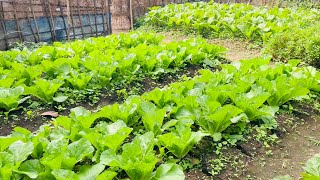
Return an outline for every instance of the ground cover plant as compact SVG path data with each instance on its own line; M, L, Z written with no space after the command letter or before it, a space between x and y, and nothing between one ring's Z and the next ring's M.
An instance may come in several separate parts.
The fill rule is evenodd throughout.
M7 179L14 177L18 179L28 178L49 179L111 179L116 176L134 179L184 179L182 169L175 163L184 158L192 148L204 137L216 142L227 140L234 143L241 139L242 133L250 123L262 124L267 128L272 129L278 126L274 116L282 106L292 101L299 101L310 98L310 94L320 92L320 72L312 67L297 67L300 61L291 61L287 64L280 63L270 66L269 59L255 59L229 64L223 64L220 71L212 72L208 70L199 71L201 75L181 82L176 82L165 88L161 89L157 88L140 96L131 96L122 104L117 103L106 106L96 112L91 112L81 107L73 108L69 116L61 116L55 119L51 125L43 125L35 134L19 127L15 128L11 135L0 137L1 162L0 167L0 178ZM168 156L172 156L174 160L168 160Z
M159 29L177 29L187 33L194 33L199 34L205 37L239 37L258 42L267 42L272 35L299 27L304 28L312 25L319 17L319 10L310 8L300 7L283 8L275 7L271 8L263 7L257 7L247 4L222 4L211 2L207 3L203 2L196 2L198 3L170 4L164 7L155 7L143 17L143 19L139 21L142 25L150 25Z
M307 63L319 68L320 68L320 57L319 50L320 48L319 25L318 23L310 27L303 29L299 28L284 32L278 34L273 37L265 44L264 53L272 55L273 59L276 61L280 61L285 62L291 59L300 59Z
M155 34L134 32L129 34L113 35L107 37L91 38L84 40L79 40L69 43L62 43L56 42L52 45L45 45L35 49L22 48L3 52L0 52L0 109L7 114L11 111L16 110L22 103L31 98L31 103L36 100L44 104L61 103L67 100L69 96L71 101L81 100L90 94L98 93L102 89L106 89L109 91L116 87L124 87L128 84L141 81L146 77L158 78L166 74L173 74L183 69L188 65L201 65L214 67L220 64L219 58L224 54L226 48L216 45L209 44L203 39L197 38L179 42L161 43L162 37Z

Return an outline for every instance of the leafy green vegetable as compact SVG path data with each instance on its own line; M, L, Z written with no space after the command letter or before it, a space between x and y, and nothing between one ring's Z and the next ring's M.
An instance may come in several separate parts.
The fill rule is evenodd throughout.
M138 136L130 143L124 144L121 149L123 150L121 155L117 155L113 150L107 150L102 153L100 159L101 163L113 167L119 167L125 171L130 178L134 180L143 179L149 179L155 166L158 161L153 150L154 144L154 136L152 132L149 132L143 135Z
M79 140L68 145L67 150L70 156L71 157L76 158L74 159L78 162L82 160L86 157L89 157L93 155L94 149L89 141L83 138Z
M221 138L221 132L224 130L233 123L237 123L241 120L248 118L247 117L243 112L243 111L235 106L231 105L226 105L222 107L216 107L216 110L212 109L213 113L206 116L198 120L197 122L205 132L208 132L213 137L215 141L219 141Z
M161 164L157 169L152 175L152 180L169 180L173 179L178 180L184 180L185 178L185 176L180 166L179 166L175 164Z
M32 179L33 179L37 178L40 173L44 170L44 166L40 164L39 160L36 159L32 160L28 160L24 162L20 165L20 167L18 171L14 171L21 174L25 174L26 175Z
M97 149L104 150L108 147L110 149L117 151L119 147L128 136L132 130L132 128L127 127L125 123L120 120L110 125L104 122L101 122L94 127L96 128L91 129L87 129L80 132L78 133L80 134L85 138L89 140Z
M26 87L26 91L25 94L30 94L35 96L43 101L48 103L53 102L53 99L55 94L58 90L64 83L63 81L57 79L53 80L52 80L39 79L34 82L35 84L35 85L30 87Z
M23 103L26 99L25 98L21 99L20 98L21 96L24 92L24 88L20 86L19 86L15 88L1 88L0 86L0 108L2 108L8 111L15 109L19 106L19 104Z
M161 129L165 115L166 115L166 109L157 109L155 105L152 103L148 102L144 102L140 104L141 110L143 113L142 117L142 121L146 130L150 131L157 135L161 133Z
M315 180L320 179L320 155L318 154L317 154L312 157L312 158L308 160L304 167L305 172L303 173L302 174L304 180Z
M201 132L192 132L190 127L187 126L182 124L183 125L176 125L176 130L166 134L162 135L159 136L159 139L162 145L163 145L178 158L182 158L191 150L193 146L201 140L203 136L207 135Z

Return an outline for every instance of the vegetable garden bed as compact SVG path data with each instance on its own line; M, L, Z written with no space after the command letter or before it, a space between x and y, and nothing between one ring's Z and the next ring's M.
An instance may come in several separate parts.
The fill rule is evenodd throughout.
M286 63L273 63L271 58L254 58L250 60L241 60L230 63L225 57L229 57L226 48L209 42L219 43L224 41L195 38L176 41L158 34L147 33L142 31L104 37L87 39L64 44L56 43L50 46L45 45L35 49L20 48L0 53L0 107L1 111L0 154L0 179L76 179L122 179L129 178L134 180L201 179L271 179L276 176L290 174L293 178L314 179L319 178L319 154L306 161L319 150L320 90L320 72L314 67L305 65L298 60L290 60ZM210 2L179 5L169 5L161 9L155 8L143 20L148 24L188 32L195 32L207 37L231 37L244 38L256 42L267 42L269 37L281 32L288 31L290 27L301 28L309 27L319 17L319 11L315 9L297 8L260 8L242 4L222 5ZM287 175L275 179L291 179ZM307 162L303 170L300 161ZM225 40L230 44L238 42Z
M103 103L108 99L110 103L120 100L130 94L138 94L145 88L151 88L155 86L154 84L165 84L178 77L183 72L202 66L213 68L222 62L226 62L223 58L225 50L223 47L209 44L203 39L198 38L178 42L162 43L161 41L163 37L155 34L144 34L136 32L136 33L116 35L104 38L92 38L65 44L55 43L51 46L42 46L33 50L25 49L17 49L0 53L1 59L1 74L0 85L1 91L0 104L0 108L5 110L2 113L3 119L7 121L16 117L9 114L23 106L23 112L28 111L28 119L36 114L33 109L43 106L50 110L63 111L69 106L75 106L87 101L89 103L83 103L88 107Z
M35 135L23 128L15 128L14 133L6 137L2 137L0 145L3 157L7 157L2 170L7 173L2 174L3 178L14 176L20 177L70 179L95 178L115 177L118 172L118 177L128 176L132 179L168 178L183 179L182 168L172 162L181 163L190 150L202 139L206 141L209 148L219 149L221 145L214 146L209 142L220 142L223 138L232 146L244 136L251 123L271 130L277 126L275 115L283 105L293 100L305 99L310 92L319 92L318 82L320 73L311 67L297 68L298 61L293 61L288 64L277 64L273 67L269 66L269 59L257 59L226 65L221 65L222 70L214 73L208 70L202 70L201 75L186 81L174 83L163 89L156 89L139 96L131 96L122 104L109 105L94 113L80 107L72 109L69 116L61 116L52 122L53 127L49 125L43 125ZM157 166L159 168L152 173Z

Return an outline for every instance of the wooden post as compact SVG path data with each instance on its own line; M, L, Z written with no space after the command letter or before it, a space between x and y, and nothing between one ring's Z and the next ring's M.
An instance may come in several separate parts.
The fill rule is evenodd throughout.
M95 22L96 36L98 36L98 32L97 19L97 11L96 0L93 0L94 4L94 14Z
M23 40L20 27L17 16L16 10L16 6L14 5L16 5L16 1L14 0L12 3L12 4L14 11L14 17L17 28L18 35L21 42L23 41Z
M31 30L33 37L35 42L37 43L38 41L36 37L32 26L31 21L29 16L30 8L28 7L29 8L25 11L26 13L27 20Z
M78 4L77 8L79 19L80 26L81 28L82 36L84 39L84 32L82 20L80 9L80 5L79 0L77 0L77 4Z
M133 29L133 18L134 20L133 15L132 2L132 0L129 0L129 5L130 17L130 21L131 29Z
M112 24L110 20L111 18L110 19L111 13L111 0L108 0L108 17L107 15L108 19L108 21L107 19L109 26L108 30L109 28L109 34L112 34Z
M68 26L67 33L67 40L70 41L70 6L69 2L70 4L69 0L65 0L67 1L67 22Z
M76 34L74 24L73 13L72 4L72 0L70 0L70 7L71 21L73 33L73 39L76 39Z
M52 14L51 5L50 0L48 1L48 5L50 20L50 26L53 37L52 38L53 41L56 41L56 37L55 28L54 20Z
M35 15L33 7L32 0L30 0L29 2L29 6L30 4L29 10L31 10L32 14L36 29L36 31L38 38L38 42L41 42L41 39L39 30L37 21Z
M68 32L67 27L64 16L64 9L63 9L61 4L61 0L59 0L58 3L59 8L60 10L60 14L63 21L64 26L64 30L65 30L67 36L67 30Z
M5 16L4 17L3 3L4 2L0 1L1 5L1 11L0 12L2 12L1 17L1 23L4 34L4 37L6 49L8 49L9 46L7 38L7 34L6 27L4 22Z
M103 24L102 22L103 26L103 28L104 36L106 33L106 28L105 24L106 26L105 21L105 10L104 12L105 8L105 0L101 0L102 12L102 20Z
M51 34L51 38L53 42L54 40L54 35L52 29L53 31L52 26L49 16L47 8L47 3L46 5L47 0L43 0L43 4L44 14L45 15L47 19L49 24L49 29L51 30L49 30Z

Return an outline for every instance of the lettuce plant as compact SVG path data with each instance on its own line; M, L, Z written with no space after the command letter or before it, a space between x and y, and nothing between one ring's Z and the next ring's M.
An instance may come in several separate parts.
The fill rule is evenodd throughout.
M302 172L302 176L304 180L313 180L320 179L320 154L316 154L306 162L305 166L302 168L306 171L303 173Z
M19 104L23 103L27 98L21 98L21 96L24 92L24 88L20 86L13 88L1 88L0 86L0 108L4 109L7 111L13 110L18 108Z
M187 154L192 148L192 147L202 139L202 137L206 136L207 134L200 132L192 132L190 127L188 125L182 124L178 124L175 129L169 133L164 134L159 136L159 140L162 145L163 145L178 158L180 159L187 155Z
M221 132L228 128L231 124L236 123L242 120L246 120L247 116L242 112L244 111L240 109L235 106L231 105L226 105L221 107L217 106L216 107L216 108L213 113L208 114L196 121L200 126L203 130L204 132L208 133L212 136L215 141L217 141L221 140L222 134L221 136Z
M151 178L153 169L154 169L156 164L158 160L153 150L155 143L154 134L151 132L146 133L146 134L138 136L130 143L124 144L122 147L122 151L121 155L117 155L114 151L110 149L103 152L100 157L100 162L106 165L113 167L119 167L125 171L129 177L133 180L146 180Z
M53 101L54 96L59 89L64 83L63 81L57 79L51 80L39 79L35 81L34 80L34 85L30 87L26 87L26 91L25 94L30 94L38 98L43 101L48 103L52 103Z

